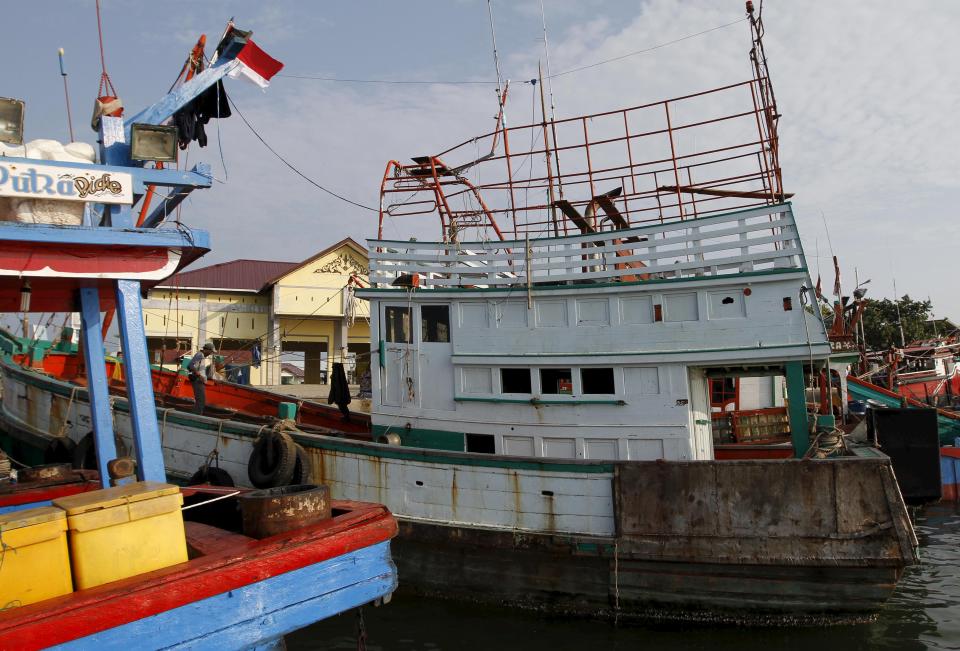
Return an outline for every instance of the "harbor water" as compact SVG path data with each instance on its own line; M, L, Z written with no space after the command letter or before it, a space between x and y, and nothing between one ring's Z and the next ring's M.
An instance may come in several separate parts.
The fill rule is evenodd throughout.
M535 614L408 596L401 589L386 607L363 609L367 651L469 651L492 650L555 651L600 649L612 651L671 649L793 649L842 650L867 649L960 649L960 508L952 504L937 504L916 512L915 524L920 543L922 564L908 569L891 601L873 624L815 628L780 628L758 629L680 625L625 626L571 619L554 619ZM354 610L289 635L286 642L290 651L357 650L358 616Z

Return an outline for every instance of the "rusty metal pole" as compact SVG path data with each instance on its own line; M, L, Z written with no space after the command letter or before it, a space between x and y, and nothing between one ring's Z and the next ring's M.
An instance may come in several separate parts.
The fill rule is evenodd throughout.
M542 116L543 137L545 149L548 184L548 191L552 223L555 236L559 236L559 230L555 202L553 182L551 150L547 128L547 121L542 72L539 61L538 63L538 81L540 88L540 97Z
M673 136L673 132L669 108L669 102L665 101L663 103L665 111L667 126L667 130L670 146L673 169L677 191L678 206L679 218L682 220L684 216L682 196L680 189L679 174L677 166L676 151Z

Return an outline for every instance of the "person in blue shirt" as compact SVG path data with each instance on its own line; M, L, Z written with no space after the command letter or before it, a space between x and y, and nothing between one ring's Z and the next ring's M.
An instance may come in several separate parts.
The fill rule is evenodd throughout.
M189 377L193 389L195 402L194 412L202 415L205 407L205 387L209 369L212 369L212 365L208 368L205 363L206 357L212 355L215 351L213 344L208 342L203 345L201 350L194 355L188 365Z

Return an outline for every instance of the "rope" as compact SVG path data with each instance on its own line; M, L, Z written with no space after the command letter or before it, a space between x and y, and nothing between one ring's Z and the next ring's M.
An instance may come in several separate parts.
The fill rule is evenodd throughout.
M67 407L64 414L58 434L59 437L64 437L66 428L69 421L69 416L76 394L78 387L77 385L73 385Z
M161 433L161 447L163 447L165 441L165 437L167 421L167 417L169 412L176 409L172 407L167 407L162 410Z
M118 95L106 70L105 61L104 44L102 28L100 0L95 0L96 12L100 54L102 70L98 92L98 96L104 96L103 90L106 89L115 97Z

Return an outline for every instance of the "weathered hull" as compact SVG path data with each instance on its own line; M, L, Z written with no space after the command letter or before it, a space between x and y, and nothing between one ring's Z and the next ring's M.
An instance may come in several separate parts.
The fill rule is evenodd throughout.
M916 539L886 456L815 461L773 460L692 462L568 461L406 448L329 436L292 432L309 453L314 481L330 485L332 498L384 503L402 525L393 550L404 588L451 597L509 603L531 608L596 616L765 623L786 623L860 620L877 612L891 593L903 568L915 562ZM260 427L166 410L158 411L168 474L182 479L192 475L213 450L238 484L247 485L246 464ZM70 405L50 408L73 394L70 385L35 373L5 366L3 429L21 441L43 442L61 429L53 413L68 414L66 431L72 438L84 435L85 395L74 395ZM114 403L114 424L123 441L129 441L129 418L122 398Z
M894 567L841 567L678 562L640 560L619 552L616 539L512 533L401 520L400 532L393 549L404 591L435 597L517 607L555 614L643 621L682 621L731 623L746 625L812 625L862 622L874 618L892 593L903 569Z

